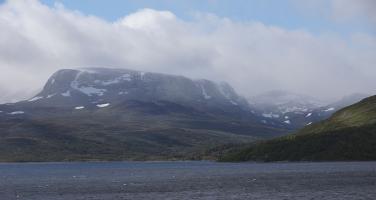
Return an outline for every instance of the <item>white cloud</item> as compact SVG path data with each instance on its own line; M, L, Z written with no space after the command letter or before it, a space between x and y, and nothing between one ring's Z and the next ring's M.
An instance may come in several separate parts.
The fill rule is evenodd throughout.
M61 5L51 8L33 0L22 0L18 1L9 1L0 6L0 90L16 93L17 97L23 97L19 91L34 91L42 86L49 76L58 69L83 66L108 67L121 67L133 69L186 75L195 78L204 78L229 81L241 94L250 95L273 89L283 89L306 93L319 97L332 98L353 92L375 92L376 56L376 41L374 36L364 33L355 34L351 40L345 40L335 33L315 35L303 30L290 30L279 27L269 26L259 22L248 22L242 23L210 14L197 15L193 21L184 21L168 11L160 11L145 9L129 15L115 22L109 22L93 16L87 16L75 11L67 10Z
M332 2L333 16L337 19L343 21L341 22L348 20L352 18L359 18L367 21L373 24L374 25L376 25L376 1L374 0L332 0Z
M355 21L356 23L365 24L372 26L372 28L376 28L376 0L307 0L303 1L299 0L290 0L293 4L298 6L305 14L316 16L323 16L327 18L331 19L336 22L346 24L352 23Z
M167 24L175 24L176 20L177 20L176 16L172 13L167 11L158 11L150 9L144 9L140 11L129 15L125 17L119 21L120 24L130 28L133 29L137 29L146 31L150 30L151 31L155 30L159 31L163 31L164 26Z

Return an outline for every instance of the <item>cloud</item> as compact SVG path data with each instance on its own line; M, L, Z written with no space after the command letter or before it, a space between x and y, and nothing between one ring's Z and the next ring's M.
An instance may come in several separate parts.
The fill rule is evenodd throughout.
M179 18L169 11L158 11L150 9L144 9L128 15L114 22L109 22L94 16L88 16L76 11L69 10L59 4L52 8L33 0L22 0L18 1L8 1L0 6L0 92L9 94L3 101L28 97L32 92L38 90L52 73L61 68L88 67L119 67L149 71L184 75L194 78L206 78L230 83L242 94L248 96L274 89L282 89L309 94L322 98L337 98L350 92L375 92L376 56L376 38L366 33L354 34L351 39L345 39L334 33L312 34L304 30L290 30L275 26L269 26L257 21L239 22L209 14L198 14L195 19L188 21Z
M339 23L343 23L347 24L350 22L355 22L372 26L372 28L376 28L376 0L307 0L303 1L299 0L290 0L293 4L298 6L304 13L315 16L320 15Z
M372 0L332 0L333 16L338 19L341 20L348 20L352 18L360 18L366 20L374 25L376 25L376 1Z

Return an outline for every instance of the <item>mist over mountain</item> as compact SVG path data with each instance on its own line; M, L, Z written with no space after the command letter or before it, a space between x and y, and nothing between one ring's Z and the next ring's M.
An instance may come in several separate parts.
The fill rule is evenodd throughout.
M265 118L263 122L268 123L269 118L270 119L276 120L284 124L292 129L299 129L316 122L329 118L334 112L352 104L356 103L362 99L369 96L369 95L359 93L346 96L337 101L328 103L322 100L309 96L310 95L299 94L281 90L274 90L252 97L248 98L251 105L259 115Z
M336 160L340 161L349 160L353 160L357 161L364 160L376 160L376 96L371 96L360 101L350 106L344 108L336 112L329 118L320 122L307 126L294 134L254 144L237 152L232 154L228 154L221 159L231 161L260 160L265 161L331 161Z
M299 94L281 90L274 90L262 94L257 96L251 97L249 98L251 103L257 107L261 109L266 109L277 110L282 113L295 112L304 112L310 109L314 109L323 105L325 103L313 97L307 95Z
M226 83L216 83L206 80L192 80L182 76L178 76L121 69L91 68L86 69L70 70L72 69L60 70L53 75L48 81L43 90L29 101L44 105L62 106L87 105L95 103L117 103L123 101L137 100L146 102L161 101L167 101L181 104L198 109L204 108L220 108L225 109L228 107L237 107L248 111L250 108L246 100L238 95L231 86Z
M0 86L0 103L13 103L19 101L25 100L30 98L34 96L42 89L38 89L22 90L24 89L19 90L11 88L7 88L9 87L5 85L4 86Z

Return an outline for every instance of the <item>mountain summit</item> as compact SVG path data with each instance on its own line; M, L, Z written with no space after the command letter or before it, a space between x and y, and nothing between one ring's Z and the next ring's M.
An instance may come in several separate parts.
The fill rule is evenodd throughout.
M29 101L45 104L49 104L65 106L80 105L89 105L95 103L115 103L123 101L135 100L147 102L160 101L166 101L181 104L199 109L208 108L229 108L238 107L247 110L249 107L247 101L243 98L236 94L233 88L226 83L222 83L218 84L208 80L192 80L186 77L122 69L87 68L83 69L64 69L57 72L50 78L42 91Z

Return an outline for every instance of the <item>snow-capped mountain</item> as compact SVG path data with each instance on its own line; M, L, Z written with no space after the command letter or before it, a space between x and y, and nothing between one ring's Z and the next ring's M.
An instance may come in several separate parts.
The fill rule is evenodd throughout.
M264 123L275 123L273 122L269 122L270 119L277 120L280 122L293 129L298 129L311 124L325 119L331 116L336 111L359 101L368 96L363 94L355 94L345 97L338 101L328 104L326 104L321 101L307 95L298 94L284 91L272 91L249 99L252 105L260 116L264 117Z
M284 124L289 127L294 129L302 127L303 124L310 123L303 120L306 116L310 117L312 111L322 105L322 103L314 98L306 95L299 94L283 91L275 90L250 98L251 105L256 109L258 116L264 117L263 122L267 124L274 123L269 120L276 120Z
M85 69L68 69L60 70L54 74L50 78L42 91L27 101L35 104L69 106L90 106L96 104L113 103L130 100L137 100L146 102L161 101L168 101L193 107L197 109L206 108L220 108L225 109L234 107L248 110L249 106L247 102L244 98L237 95L233 88L226 83L217 83L207 80L192 80L186 77L121 69L112 69L89 68Z
M314 98L307 95L298 94L285 91L274 90L276 91L272 91L253 97L251 97L251 101L256 108L261 109L266 111L275 112L279 114L289 113L294 112L305 112L312 109L322 106L323 104L322 102Z

